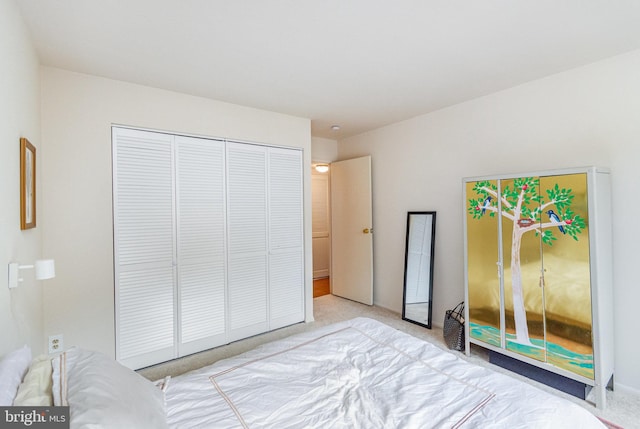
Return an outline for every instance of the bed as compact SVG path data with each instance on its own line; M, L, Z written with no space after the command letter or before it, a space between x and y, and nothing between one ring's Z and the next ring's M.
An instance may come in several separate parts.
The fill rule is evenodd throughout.
M458 356L371 319L357 318L283 339L183 375L152 383L103 355L79 349L72 349L53 360L53 395L58 404L70 406L72 428L87 427L98 422L96 427L171 428L532 428L578 427L583 429L604 427L596 417L580 406L510 377L467 362Z

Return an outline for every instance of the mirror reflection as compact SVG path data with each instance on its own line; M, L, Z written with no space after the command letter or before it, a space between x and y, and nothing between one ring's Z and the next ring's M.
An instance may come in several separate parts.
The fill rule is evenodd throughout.
M431 329L431 323L433 284L433 265L436 212L408 212L407 223L404 288L402 319L427 327Z

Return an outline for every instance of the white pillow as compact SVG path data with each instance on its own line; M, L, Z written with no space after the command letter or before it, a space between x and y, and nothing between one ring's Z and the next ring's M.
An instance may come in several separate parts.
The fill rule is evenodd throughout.
M33 361L22 383L18 389L17 395L14 400L14 406L52 406L52 368L50 358L46 355L41 355Z
M14 351L6 355L0 362L0 406L12 406L19 387L29 367L32 358L30 348L26 345L21 348Z
M75 428L155 428L168 428L164 404L164 393L148 380L103 354L78 348L72 348L53 359L52 364L53 370L54 402L69 406L71 426Z

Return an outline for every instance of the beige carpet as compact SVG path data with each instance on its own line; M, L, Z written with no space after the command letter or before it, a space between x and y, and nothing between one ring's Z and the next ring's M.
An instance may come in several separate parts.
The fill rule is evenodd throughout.
M175 376L186 372L241 353L264 343L329 324L357 317L369 317L380 321L399 330L430 342L442 349L446 349L442 336L442 330L435 327L431 330L403 321L399 314L377 307L372 307L330 295L325 295L314 299L314 322L306 324L302 323L239 341L220 347L140 370L140 374L152 380L158 380L168 375ZM462 358L479 365L490 367L496 371L504 373L534 385L542 389L581 405L597 416L626 429L640 429L640 396L625 392L607 392L607 409L603 411L598 410L589 402L577 398L490 364L487 361L487 354L480 348L473 347L471 356L467 357L462 353L454 352Z

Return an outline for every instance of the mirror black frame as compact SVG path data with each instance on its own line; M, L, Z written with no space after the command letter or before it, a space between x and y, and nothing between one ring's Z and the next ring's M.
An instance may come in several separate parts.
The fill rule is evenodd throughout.
M405 262L403 296L402 319L415 324L431 329L432 325L432 309L433 287L434 257L436 224L436 211L408 211L407 216L406 238L405 245ZM409 244L411 225L411 218L415 215L432 215L431 232L431 240L429 264L429 297L427 323L425 324L419 321L407 318L406 312L407 288L407 273L409 250Z

